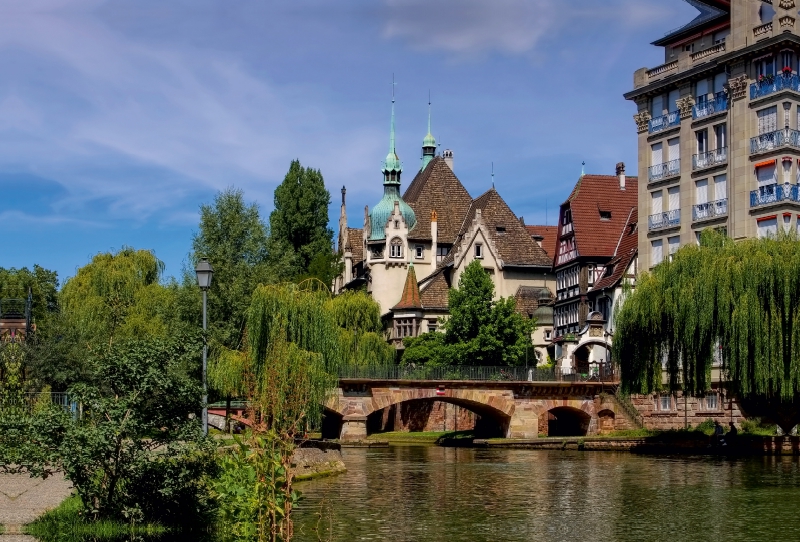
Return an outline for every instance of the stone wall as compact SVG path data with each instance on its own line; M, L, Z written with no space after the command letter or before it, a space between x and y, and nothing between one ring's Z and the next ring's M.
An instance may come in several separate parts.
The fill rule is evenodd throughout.
M413 401L394 405L384 410L382 414L386 422L383 430L408 432L413 431L435 432L448 431L462 431L474 429L477 418L476 414L462 407L441 401Z
M668 409L662 409L661 397L655 394L643 395L631 395L631 401L642 416L645 428L655 430L682 429L687 426L695 427L707 419L718 420L722 425L727 426L728 422L733 421L738 427L744 419L736 402L731 403L722 391L718 394L717 408L709 408L706 398L688 397L684 398L682 393L678 392L676 396L670 396Z
M333 475L343 473L347 470L342 458L341 449L338 445L331 443L324 443L325 447L306 446L295 450L292 457L292 469L296 480L300 481L320 477Z

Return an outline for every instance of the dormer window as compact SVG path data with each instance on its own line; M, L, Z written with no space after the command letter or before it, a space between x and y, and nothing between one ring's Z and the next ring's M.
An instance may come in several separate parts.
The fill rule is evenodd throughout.
M398 238L396 238L391 241L390 248L390 258L403 258L403 246L401 240Z
M399 229L400 228L399 223L398 219L397 221L396 219L394 222L394 227L395 229Z
M505 226L501 226L499 225L497 226L496 227L496 232L501 233L501 234L506 232L506 230Z
M606 211L600 210L599 212L601 221L602 220L611 220L611 211Z
M483 257L483 245L480 243L476 243L474 246L474 252L475 258L480 259L484 258Z
M424 255L424 247L421 245L416 245L415 248L415 258L418 259L422 259Z

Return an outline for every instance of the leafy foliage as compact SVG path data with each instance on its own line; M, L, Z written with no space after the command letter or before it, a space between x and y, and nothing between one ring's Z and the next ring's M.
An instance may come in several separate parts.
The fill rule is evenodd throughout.
M331 283L338 270L336 263L338 259L333 250L333 232L328 226L328 207L331 201L329 192L325 187L321 171L302 167L298 160L294 160L282 183L275 189L274 198L275 209L270 216L271 239L281 250L293 253L296 257L296 275L302 278L315 277L327 285Z
M800 245L794 235L780 234L778 238L750 239L736 243L713 232L704 232L702 245L682 247L671 262L665 262L638 278L636 288L618 311L614 345L615 357L620 361L623 386L633 393L645 393L661 388L662 366L668 373L670 390L682 388L692 394L701 394L710 388L710 372L716 356L721 357L730 387L748 414L772 418L786 430L800 422Z
M494 285L489 275L477 260L469 264L461 275L458 288L450 290L449 297L450 318L444 323L445 334L435 332L403 340L406 347L403 357L404 363L432 363L440 365L515 365L524 363L527 349L531 346L530 336L535 323L516 312L516 306L513 298L494 300Z
M20 269L10 268L0 268L0 299L14 298L23 299L27 298L29 289L32 295L32 311L33 321L40 330L46 330L50 319L58 310L58 282L57 273L46 269L38 265L34 265L32 271L25 267Z
M81 415L73 417L57 407L38 417L28 441L46 451L48 464L62 469L75 488L83 504L86 517L94 519L113 518L131 522L154 521L166 523L202 521L208 506L203 479L213 466L213 443L202 436L196 414L200 409L201 387L187 375L186 369L198 355L196 336L181 339L122 340L94 353L91 359L94 383L76 384L69 392L82 406Z

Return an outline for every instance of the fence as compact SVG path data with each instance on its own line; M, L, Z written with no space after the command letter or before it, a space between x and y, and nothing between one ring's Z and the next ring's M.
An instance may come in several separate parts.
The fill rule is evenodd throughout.
M581 371L552 368L538 368L519 366L510 367L494 366L448 366L444 367L410 366L389 366L367 367L349 366L341 367L338 372L339 379L396 380L412 380L443 381L451 380L472 381L548 382L579 382L598 381L609 382L615 380L615 374L612 366L606 363L592 365Z
M0 393L0 411L15 410L24 413L31 413L38 409L45 409L52 405L57 405L74 414L78 415L81 406L76 402L71 400L67 393L59 392L35 392L36 393L8 394L4 394Z

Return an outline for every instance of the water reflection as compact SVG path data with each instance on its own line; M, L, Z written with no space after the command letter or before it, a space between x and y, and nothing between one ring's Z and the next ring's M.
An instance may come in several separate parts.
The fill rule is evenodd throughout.
M786 535L786 518L792 517L800 475L797 459L783 458L728 460L715 458L645 457L626 454L546 451L472 450L426 447L394 447L387 449L346 449L349 473L341 477L302 484L306 498L296 517L299 541L319 540L315 531L321 515L333 541L371 540L402 541L434 539L452 541L576 540L584 538L626 541L653 540L665 535L680 540L755 540Z

